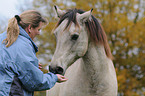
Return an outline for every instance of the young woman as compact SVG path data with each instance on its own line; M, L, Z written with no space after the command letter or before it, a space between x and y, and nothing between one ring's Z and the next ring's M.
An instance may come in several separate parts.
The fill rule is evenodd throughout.
M56 75L52 73L43 74L43 73L38 67L38 60L36 56L36 52L38 51L38 48L33 41L33 40L36 36L40 34L39 30L42 28L43 24L44 24L48 23L46 21L41 15L38 11L32 10L31 10L23 12L20 16L17 15L11 19L9 21L7 29L7 32L0 34L0 96L33 96L34 92L34 91L45 90L49 89L53 87L57 81L59 82L63 82L67 80L64 76L57 74Z

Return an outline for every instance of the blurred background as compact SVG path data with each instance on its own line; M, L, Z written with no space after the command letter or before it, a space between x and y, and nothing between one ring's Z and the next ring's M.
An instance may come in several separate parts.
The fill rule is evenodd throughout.
M61 9L63 10L67 9L74 8L82 9L86 11L90 10L92 8L94 9L92 14L97 18L103 27L108 37L109 43L113 54L115 58L114 63L116 69L118 82L118 96L145 96L145 0L0 0L0 33L6 31L7 23L8 25L8 20L16 15L18 15L22 12L26 10L33 9L40 11L41 14L48 19L49 23L42 31L40 36L38 36L35 40L36 45L39 47L39 51L37 54L38 59L39 57L39 62L43 64L43 68L42 70L45 74L47 71L47 67L50 62L55 49L56 42L54 36L51 32L57 22L54 11L53 6L56 5ZM36 93L35 91L35 96L46 96L46 92L44 91L37 91Z

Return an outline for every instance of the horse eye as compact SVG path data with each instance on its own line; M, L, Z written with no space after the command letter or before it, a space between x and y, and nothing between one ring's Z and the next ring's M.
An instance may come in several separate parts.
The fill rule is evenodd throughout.
M79 36L78 34L73 34L71 37L72 40L77 40Z

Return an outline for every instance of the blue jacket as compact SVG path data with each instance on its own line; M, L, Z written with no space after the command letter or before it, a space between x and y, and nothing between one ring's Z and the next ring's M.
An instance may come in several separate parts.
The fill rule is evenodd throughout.
M20 33L17 39L11 46L7 48L2 42L6 37L6 32L0 34L0 96L33 96L34 91L37 91L49 89L53 87L58 79L56 75L52 73L43 74L43 73L38 67L38 60L36 56L36 52L38 51L38 48L31 39L27 33L23 28L19 26L20 30Z

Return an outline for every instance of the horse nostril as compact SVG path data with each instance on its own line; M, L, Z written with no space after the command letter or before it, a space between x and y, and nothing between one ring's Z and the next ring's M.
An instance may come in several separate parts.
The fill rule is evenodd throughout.
M55 74L56 74L55 70L50 66L49 67L49 71Z
M49 66L49 71L55 74L63 74L63 68L58 66L56 67Z
M63 70L64 72L63 68L58 66L56 69L56 73L59 74L63 74Z

